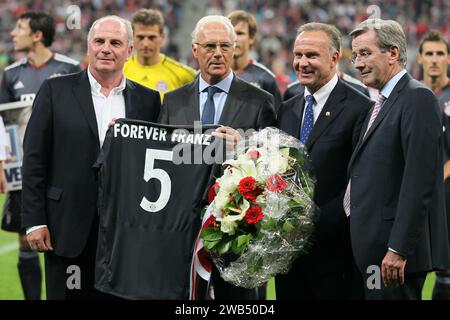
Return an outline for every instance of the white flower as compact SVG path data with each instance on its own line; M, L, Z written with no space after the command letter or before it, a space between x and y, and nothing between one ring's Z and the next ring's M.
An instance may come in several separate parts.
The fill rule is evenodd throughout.
M237 228L237 224L236 221L234 221L222 220L221 223L220 229L223 233L227 233L230 235L234 235L235 233L235 229Z
M225 228L228 230L232 225L231 222L235 222L240 221L245 217L246 211L250 208L250 204L247 200L243 200L243 202L240 206L239 209L231 210L230 210L233 214L228 214L220 218L217 218L217 221L221 222L221 226L224 222L226 224ZM223 232L222 228L221 229Z
M241 172L244 177L256 177L257 175L257 170L255 164L256 163L252 160L248 160L250 161L244 161L241 165Z
M214 203L214 205L217 210L213 210L216 211L221 212L222 209L229 203L230 199L230 193L226 191L221 187L215 198Z
M226 191L228 193L233 193L236 189L240 181L243 177L240 171L235 168L227 168L225 171L223 176L219 179L217 179L218 184L219 182L220 190Z
M288 167L288 162L287 158L283 157L281 153L275 152L276 153L271 153L269 156L269 167L268 169L271 174L279 173L281 174L287 171Z

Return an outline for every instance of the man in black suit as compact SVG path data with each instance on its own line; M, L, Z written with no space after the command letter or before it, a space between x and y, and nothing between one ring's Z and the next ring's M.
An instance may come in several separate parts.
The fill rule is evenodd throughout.
M351 252L348 222L343 209L342 201L347 181L347 166L358 139L363 121L371 105L370 99L348 85L337 76L336 67L339 60L341 43L341 33L333 26L320 23L308 23L299 28L293 50L294 56L293 66L297 74L298 79L304 89L300 94L283 103L278 114L279 128L292 135L299 138L306 147L311 157L312 168L317 180L313 199L319 208L319 216L312 239L312 246L307 254L299 257L294 263L288 274L276 277L277 299L341 299L350 298L353 275L355 269ZM352 292L356 298L359 292Z
M380 90L379 98L364 122L361 137L349 163L349 175L350 179L344 199L344 207L350 221L352 247L356 262L364 277L366 299L421 299L422 288L427 272L436 269L447 269L450 265L450 258L443 188L443 132L439 107L436 97L425 85L411 78L404 68L406 64L406 38L400 25L393 20L368 19L360 24L351 32L352 42L353 62L361 74L363 82Z
M70 75L46 80L43 84L33 104L33 111L26 131L24 143L23 178L23 207L22 211L23 227L27 229L27 239L32 249L45 252L47 299L98 298L102 295L93 288L96 244L98 231L97 198L97 175L92 167L97 158L110 122L114 118L124 117L156 122L160 106L160 100L158 92L146 88L125 78L122 73L123 65L130 55L132 48L132 30L129 22L116 16L108 16L95 21L88 34L88 49L89 63L88 70Z
M274 124L276 118L272 95L236 77L231 69L236 39L235 31L229 19L223 16L207 16L199 20L192 34L192 51L199 64L200 74L194 81L165 95L163 105L159 119L160 123L176 125L193 125L195 121L200 121L204 124L216 124L223 125L214 132L217 136L231 141L236 135L236 129L241 129L245 131L251 129L260 129ZM255 291L236 287L224 282L220 277L218 271L214 268L212 274L212 282L216 299L256 299Z

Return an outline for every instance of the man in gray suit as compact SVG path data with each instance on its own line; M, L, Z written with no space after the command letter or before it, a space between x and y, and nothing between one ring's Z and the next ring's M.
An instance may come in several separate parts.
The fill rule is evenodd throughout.
M236 136L236 129L248 130L253 129L257 130L274 124L276 117L272 95L236 77L231 69L235 47L236 35L233 27L229 19L223 16L207 16L199 20L192 34L192 51L199 64L200 74L194 81L165 95L162 109L159 118L159 123L175 125L193 125L195 121L201 121L203 125L210 124L222 125L215 134L228 140ZM212 273L212 280L216 299L256 299L255 291L239 288L226 283L220 278L216 268Z
M350 218L351 240L355 260L366 281L365 291L367 299L421 299L421 291L427 272L436 269L447 269L450 264L448 234L444 200L442 156L443 148L443 134L440 111L436 97L425 85L411 78L405 69L406 61L406 38L401 26L393 20L370 19L363 22L352 31L352 61L361 74L364 84L379 89L380 93L376 103L363 124L361 136L349 164L350 180L344 198L344 210ZM380 266L382 281L379 287L374 278L376 266Z

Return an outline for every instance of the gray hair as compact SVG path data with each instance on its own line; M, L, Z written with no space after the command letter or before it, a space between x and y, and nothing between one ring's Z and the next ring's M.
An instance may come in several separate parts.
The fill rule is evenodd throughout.
M339 53L341 49L342 37L341 33L335 26L327 24L315 22L311 22L303 25L299 27L297 32L297 36L303 32L318 31L322 31L326 33L330 41L330 52L331 56L334 53L332 49Z
M104 17L103 17L96 20L94 22L90 28L88 34L87 40L88 42L93 39L92 38L94 28L101 23L107 20L113 20L118 22L122 24L123 27L126 32L128 39L128 46L132 46L133 42L133 31L131 23L127 20L115 15L109 15Z
M198 21L195 27L195 28L191 34L193 44L197 42L198 42L198 36L200 32L204 27L206 24L213 23L221 23L227 28L232 40L233 45L235 44L236 40L237 37L233 26L228 18L224 16L218 15L210 15L202 18Z
M399 50L399 63L404 67L406 66L407 58L407 46L406 37L402 28L400 24L393 20L384 20L376 18L372 19L368 19L360 23L355 29L351 31L350 35L353 39L369 30L374 30L378 41L378 47L382 50L388 50L392 47L397 47Z

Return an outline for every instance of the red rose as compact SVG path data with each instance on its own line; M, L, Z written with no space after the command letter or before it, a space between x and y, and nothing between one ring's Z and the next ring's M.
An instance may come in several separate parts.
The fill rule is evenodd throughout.
M254 178L250 177L246 177L240 180L238 187L238 190L241 194L245 196L245 194L252 192L254 189L256 181Z
M247 210L246 215L246 222L249 224L254 224L258 222L262 219L264 215L261 208L258 206L254 206Z
M283 180L281 176L277 174L273 174L275 175L270 176L266 184L266 187L269 191L274 192L279 192L283 190L287 185L287 183Z
M213 201L219 190L219 185L218 183L214 183L216 184L212 185L208 192L207 196L209 205L212 201Z
M253 150L249 152L248 153L248 157L250 160L259 158L260 156L260 152L257 150Z
M251 201L251 202L255 202L257 197L261 194L264 190L258 187L255 188L255 189L250 192L243 195L244 199Z
M255 192L251 192L247 193L243 195L244 199L248 200L252 202L255 202L256 201L256 197L258 197L253 193Z

